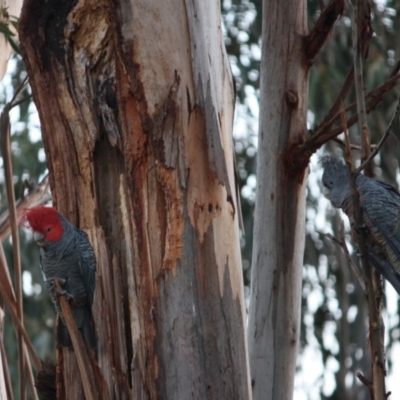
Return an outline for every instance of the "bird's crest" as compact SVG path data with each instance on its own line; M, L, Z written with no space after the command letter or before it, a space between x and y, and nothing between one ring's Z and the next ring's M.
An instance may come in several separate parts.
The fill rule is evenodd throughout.
M324 168L328 166L344 166L343 162L337 158L333 156L328 155L324 155L321 159L321 163Z
M42 234L47 236L50 241L56 241L60 239L64 231L64 229L60 215L53 207L39 206L38 207L30 208L25 209L20 219L19 224L24 227L28 228L36 232L42 233Z
M348 174L348 170L346 165L339 159L335 157L331 156L323 156L321 160L321 163L324 169L329 172L335 174L337 173L342 175L346 175Z

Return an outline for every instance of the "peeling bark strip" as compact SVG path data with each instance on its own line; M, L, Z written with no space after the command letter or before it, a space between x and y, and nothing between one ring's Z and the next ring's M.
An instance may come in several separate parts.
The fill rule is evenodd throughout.
M244 325L243 289L235 194L232 134L234 97L232 81L220 29L220 12L218 4L211 0L181 1L136 1L78 0L69 2L26 0L20 22L21 47L30 78L33 95L39 111L50 174L50 182L56 206L73 222L88 232L98 259L98 275L93 309L98 343L98 363L110 398L165 399L250 399L249 376ZM57 371L57 399L79 399L83 397L74 352L59 349Z

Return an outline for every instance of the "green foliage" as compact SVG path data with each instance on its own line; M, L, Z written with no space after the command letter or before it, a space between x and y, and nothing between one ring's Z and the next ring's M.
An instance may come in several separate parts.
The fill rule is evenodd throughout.
M0 31L13 49L17 54L20 54L20 50L19 45L15 39L17 35L10 29L9 25L12 25L16 32L18 25L18 20L16 17L8 15L8 8L0 8Z

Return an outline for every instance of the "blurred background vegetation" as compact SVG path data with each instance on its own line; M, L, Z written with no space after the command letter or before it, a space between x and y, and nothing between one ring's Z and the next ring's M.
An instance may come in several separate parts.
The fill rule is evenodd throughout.
M340 153L338 144L330 143L312 157L308 185L306 246L304 260L301 344L295 388L295 399L366 399L368 394L355 378L355 371L360 370L368 376L369 362L367 344L366 301L339 248L325 237L324 233L337 233L341 217L322 196L320 180L322 172L318 160L323 152ZM259 83L262 7L261 0L221 0L225 41L236 85L237 99L234 133L236 154L239 173L245 233L242 237L243 271L247 294L249 289L252 248L253 214L255 200ZM308 128L311 129L321 121L335 99L352 63L350 21L346 14L336 24L330 37L315 61L310 74ZM25 320L28 332L41 358L52 358L54 354L54 309L44 287L38 260L38 250L26 232L21 232ZM46 163L40 135L40 126L34 105L31 98L12 111L12 147L17 199L26 189L23 184L26 179L37 184L46 172ZM367 91L384 81L400 58L400 2L377 0L372 2L374 36L371 41L368 58L365 64L365 82ZM386 303L385 317L388 370L388 390L392 391L393 399L400 398L400 386L395 378L400 372L400 347L399 300L392 287L386 286ZM392 127L394 134L389 137L375 161L375 176L396 186L398 179L399 146L398 142L399 122ZM377 143L386 129L396 106L399 88L387 95L377 109L369 114L369 125L372 143ZM22 59L15 54L9 64L9 71L0 84L0 109L9 100L26 75ZM5 337L9 361L16 360L17 355L15 335L9 316L6 316ZM313 26L321 11L322 1L308 1L309 29ZM7 209L2 162L0 158L0 204L2 212ZM9 263L12 267L11 242L7 239L4 244ZM359 141L357 127L351 130L353 144ZM16 377L17 362L10 362L11 372ZM352 93L347 102L355 100Z

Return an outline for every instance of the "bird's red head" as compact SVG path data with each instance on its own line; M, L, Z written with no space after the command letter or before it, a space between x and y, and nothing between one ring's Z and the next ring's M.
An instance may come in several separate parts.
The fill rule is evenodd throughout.
M26 209L21 217L20 224L32 229L32 231L37 232L43 235L43 240L50 242L56 242L60 240L64 232L64 227L59 213L52 207L38 206L30 209Z

